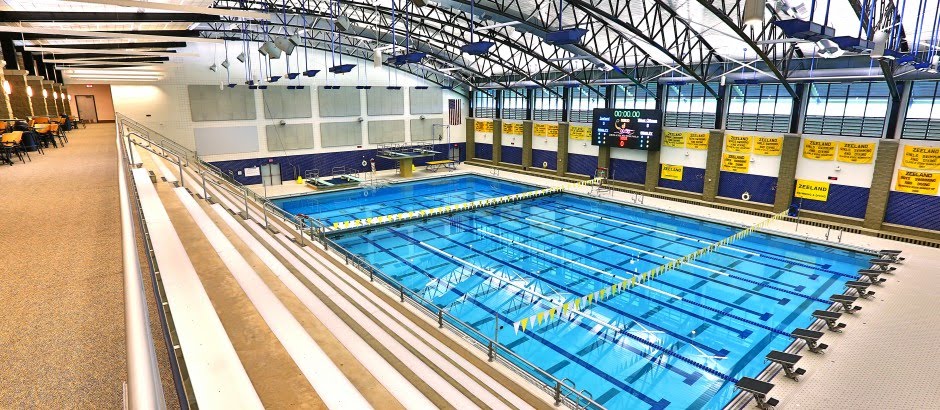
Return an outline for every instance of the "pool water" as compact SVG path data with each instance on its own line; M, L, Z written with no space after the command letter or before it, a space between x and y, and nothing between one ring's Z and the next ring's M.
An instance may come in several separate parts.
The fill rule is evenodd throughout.
M338 222L384 215L406 211L414 211L473 201L480 199L507 195L534 190L535 187L480 176L472 174L467 174L403 183L397 183L378 189L361 188L324 193L317 193L271 200L279 207L292 215L303 214L317 218L329 225Z
M497 336L501 344L558 379L587 392L597 403L612 409L721 408L734 396L733 382L743 376L756 376L767 364L763 358L771 349L783 350L791 341L789 331L812 323L811 311L828 308L827 296L844 291L843 284L855 277L851 273L866 266L869 255L797 240L756 233L647 283L591 306L584 318L555 320L522 331L511 324L550 307L543 299L565 300L594 291L687 254L737 232L737 228L570 194L559 194L432 218L334 235L334 241L482 333ZM389 213L408 211L420 198L399 198L401 190L387 201L371 202L355 212L367 212L371 206ZM494 197L510 190L530 188L477 176L472 184L484 184L471 194ZM445 200L451 192L468 196L468 190L435 186L441 193L429 201ZM339 206L330 208L330 219L340 215ZM427 195L419 184L408 189Z

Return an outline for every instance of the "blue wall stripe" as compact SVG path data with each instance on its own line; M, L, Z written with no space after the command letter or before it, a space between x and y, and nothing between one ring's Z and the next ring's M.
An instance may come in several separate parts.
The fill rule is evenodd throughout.
M913 227L940 231L940 197L927 195L891 191L888 197L887 208L885 218L885 222Z
M830 188L827 201L803 200L794 197L792 202L801 204L801 208L812 211L857 218L864 218L869 194L869 188L856 187L844 185L830 184Z
M598 160L597 156L589 155L576 154L568 153L568 167L567 172L572 173L594 176L598 165Z
M722 197L740 200L743 193L747 191L750 195L750 201L768 204L773 204L775 200L775 194L777 181L777 177L773 177L722 171L720 173L718 195Z
M646 170L646 162L621 159L611 158L610 163L611 179L641 184L645 184Z
M504 144L501 148L501 162L522 165L522 148L515 146L506 146Z
M696 193L702 193L704 184L704 174L705 170L700 168L684 167L683 172L683 177L682 181L669 180L660 178L659 183L660 187L679 190Z
M475 143L475 151L474 158L482 159L487 160L492 160L492 144L479 143Z
M533 149L532 152L532 167L542 169L543 162L547 162L547 167L544 169L549 169L553 170L557 169L557 152L545 150Z

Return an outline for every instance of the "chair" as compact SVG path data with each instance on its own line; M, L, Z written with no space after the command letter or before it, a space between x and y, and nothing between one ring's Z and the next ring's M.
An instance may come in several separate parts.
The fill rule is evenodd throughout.
M49 125L48 132L51 135L58 138L60 144L64 146L68 141L67 137L63 131L61 130L61 126L57 123L53 123ZM64 143L63 141L64 138Z
M37 117L33 120L35 120L35 124L49 124L50 122L50 118L48 117Z
M14 131L0 135L0 146L8 158L11 158L11 154L15 154L24 164L23 154L26 154L26 158L32 161L28 153L24 148L21 143L23 132L21 131Z
M56 148L58 148L54 133L52 133L52 129L53 125L48 125L42 128L37 127L35 131L39 137L42 144L48 147L50 143Z

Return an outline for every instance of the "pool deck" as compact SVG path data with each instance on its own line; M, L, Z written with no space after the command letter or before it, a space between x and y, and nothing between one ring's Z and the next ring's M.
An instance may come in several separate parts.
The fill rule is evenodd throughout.
M888 282L871 287L877 293L874 298L859 301L862 311L855 315L843 315L841 321L848 325L843 333L825 332L822 342L830 346L824 354L813 354L804 349L799 353L804 356L798 365L808 371L798 383L778 375L771 381L776 385L769 395L781 400L780 409L815 409L851 406L858 409L917 409L935 407L940 400L940 389L936 389L934 380L940 379L940 351L935 344L940 338L940 295L940 281L929 273L936 271L935 262L940 260L940 250L853 233L842 233L841 244L872 249L901 249L906 260L894 274L884 275ZM755 223L765 218L645 196L643 205L651 208L700 216L729 223L742 224ZM824 242L827 229L778 220L770 226L769 230ZM486 176L492 175L492 169L460 163L457 171L443 173L420 170L415 173L416 178L454 175L473 172ZM559 185L560 181L501 170L498 178L547 186ZM269 197L314 192L308 188L290 181L281 186L267 188ZM603 197L631 203L635 196L614 190ZM391 171L379 171L377 177L395 181L404 180ZM576 191L586 194L590 188L580 187ZM260 193L263 188L259 185L251 187ZM834 247L841 243L830 242Z

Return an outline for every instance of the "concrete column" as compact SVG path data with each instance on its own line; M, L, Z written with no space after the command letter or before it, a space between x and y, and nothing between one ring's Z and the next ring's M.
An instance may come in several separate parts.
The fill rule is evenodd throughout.
M492 149L492 161L494 165L499 163L501 160L502 127L503 121L502 119L493 119L493 136L492 140L493 144Z
M48 80L43 80L42 83L43 89L47 92L47 97L44 101L46 105L47 113L50 117L54 117L58 116L58 107L54 98L56 92L54 88L54 81Z
M558 162L556 171L558 176L564 176L567 171L568 165L568 147L569 123L559 123L558 136L557 158Z
M599 146L598 155L598 167L607 168L608 170L607 174L608 178L610 173L609 167L610 169L610 147L606 146Z
M11 86L11 93L9 97L10 106L12 110L13 117L23 119L33 115L32 105L26 91L27 83L25 70L3 70L5 80L9 82Z
M709 133L709 139L703 189L703 200L708 201L714 201L717 196L724 139L725 132L722 130L711 130Z
M658 186L661 171L660 152L659 150L648 150L645 184L645 191L654 191Z
M466 138L466 151L465 155L468 160L474 158L475 154L475 118L467 118L466 121L465 140Z
M55 83L57 84L53 84L53 90L57 92L60 97L54 101L56 105L58 114L60 116L66 114L64 103L64 86L61 84Z
M10 102L10 95L0 89L0 118L7 119L14 118L14 116ZM0 84L6 81L4 73L0 70Z
M62 93L63 91L66 95L63 100L63 104L64 112L65 114L72 115L71 106L71 102L68 98L69 95L67 86L63 84L61 87Z
M793 197L795 189L795 173L799 156L801 140L801 134L785 134L782 147L780 168L778 173L778 177L774 207L774 212L778 213L786 210L789 206Z
M526 120L528 121L523 121L522 152L522 164L524 170L532 167L533 139L533 131L534 125L533 121Z
M45 102L42 96L42 91L43 87L42 82L42 77L36 76L27 76L26 80L28 86L31 88L33 95L29 100L32 107L32 116L47 116L48 113Z
M876 156L873 175L863 226L872 229L880 229L884 220L888 199L895 170L895 166L899 148L899 140L883 139L879 141Z

